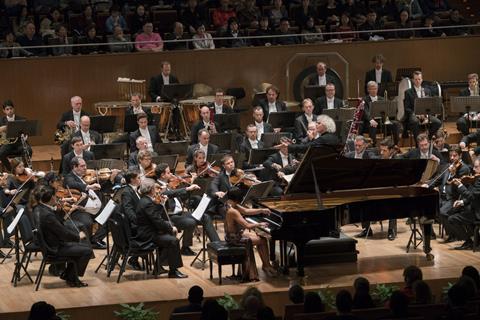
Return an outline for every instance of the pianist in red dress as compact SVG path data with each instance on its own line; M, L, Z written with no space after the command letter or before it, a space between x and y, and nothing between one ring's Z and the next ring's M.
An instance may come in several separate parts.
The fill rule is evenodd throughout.
M253 209L241 206L240 204L245 192L237 188L232 188L227 194L228 199L226 216L225 221L225 240L232 245L241 245L246 247L247 255L242 267L243 281L255 281L259 279L254 255L253 246L257 247L262 263L262 269L268 277L277 275L276 269L270 264L269 257L268 242L266 237L260 235L251 229L268 227L268 223L264 222L259 223L252 221L248 221L243 216L250 216L262 214L269 215L271 210L265 208Z

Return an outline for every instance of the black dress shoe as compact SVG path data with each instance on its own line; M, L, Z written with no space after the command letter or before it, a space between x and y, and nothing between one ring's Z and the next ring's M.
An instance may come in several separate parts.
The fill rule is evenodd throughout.
M96 241L98 242L92 242L91 244L93 249L106 249L107 247L105 243L106 242L100 241Z
M454 237L450 236L448 236L444 241L443 243L449 243L457 241Z
M172 271L169 271L168 276L170 278L186 278L189 276L182 273L176 269Z
M73 287L87 287L88 285L87 283L83 282L78 279L71 281L66 281L68 286Z
M132 267L132 269L139 271L143 270L143 269L139 263L137 258L130 257L128 261L127 262L130 267Z
M391 241L395 240L396 236L396 232L392 229L388 229L387 239L390 241Z
M473 248L473 242L472 240L468 240L466 241L460 246L453 248L456 250L472 250Z
M181 251L180 251L182 255L189 256L196 256L196 253L188 247L182 247Z
M360 233L359 233L354 236L354 237L359 238L372 237L373 235L373 231L370 229L369 228L367 232L367 229L362 230ZM368 236L367 234L368 231Z
M160 266L157 272L158 275L164 274L170 272L162 266Z
M435 240L436 238L436 233L432 230L431 236L431 240Z

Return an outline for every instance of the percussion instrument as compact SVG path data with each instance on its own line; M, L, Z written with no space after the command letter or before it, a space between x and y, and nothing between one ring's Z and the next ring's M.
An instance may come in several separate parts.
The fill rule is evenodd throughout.
M142 108L149 109L152 114L157 114L159 115L159 119L158 125L157 127L159 132L166 132L166 131L171 124L169 122L172 109L172 105L171 103L163 102L157 102L155 103L142 103Z
M205 84L201 83L195 83L193 87L193 97L196 98L201 96L205 96L212 95L214 92L213 88Z
M204 100L196 99L189 99L187 100L182 100L181 99L180 104L185 122L185 124L188 129L192 127L193 125L194 124L200 120L200 107L207 104Z
M106 102L98 102L94 103L94 107L97 112L102 116L111 115L117 117L117 129L123 131L124 125L125 112L131 102L127 101L108 101Z
M145 101L147 97L146 94L146 80L139 80L127 78L120 78L120 76L117 80L119 96L120 99L130 100L132 93L138 93L142 96L140 98Z

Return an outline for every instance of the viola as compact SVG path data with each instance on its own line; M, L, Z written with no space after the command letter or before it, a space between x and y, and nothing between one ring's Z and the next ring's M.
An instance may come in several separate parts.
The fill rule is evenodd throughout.
M196 171L195 171L198 177L215 177L220 173L221 169L220 167L216 166L211 166L209 162L205 162L201 165L196 167Z
M88 169L87 168L86 173L83 178L84 181L88 184L90 184L97 183L98 179L97 178L97 174L96 170L92 169Z
M181 177L174 175L173 176L168 182L168 185L170 189L175 189L179 187L179 186L190 185L192 184L192 177L190 176Z
M239 169L235 169L229 177L230 183L233 186L240 184L242 184L246 186L246 187L250 187L261 182L252 174L246 174L243 170Z
M469 185L474 184L477 178L480 178L480 174L478 172L477 174L471 175L466 175L461 177L460 179L461 183L465 185Z
M56 194L58 204L59 204L62 210L66 213L70 212L70 211L74 205L76 205L81 202L86 198L86 194L84 194L80 191L76 189L67 189L60 187L56 190L55 196Z
M152 162L148 167L144 168L144 173L145 171L144 177L151 178L155 178L155 174L156 164Z

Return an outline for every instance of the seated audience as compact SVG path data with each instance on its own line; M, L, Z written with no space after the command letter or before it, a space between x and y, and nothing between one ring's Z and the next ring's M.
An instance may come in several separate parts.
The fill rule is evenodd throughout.
M279 26L282 19L288 19L288 12L283 4L283 0L274 0L273 3L273 8L269 9L268 16L270 20L270 24L274 30L276 28Z
M408 313L409 297L403 292L398 290L393 292L388 303L391 314L390 317L393 318L404 318L408 317Z
M123 30L129 29L128 28L125 18L121 15L120 9L118 5L113 5L110 9L110 15L105 22L105 28L106 32L112 34L116 26L120 26Z
M477 291L479 291L480 289L480 276L478 271L475 267L471 266L466 266L462 271L462 276L466 276L471 278L474 282L476 286Z
M135 35L142 31L143 26L148 19L148 14L145 9L145 6L142 4L138 4L133 15L130 19L130 31L132 35Z
M399 13L399 17L397 22L395 26L395 29L409 29L413 28L412 21L411 23L409 11L405 9L404 9ZM396 30L395 33L395 38L403 39L407 39L412 38L416 35L414 30Z
M320 43L323 41L323 37L322 32L320 27L316 26L315 27L315 22L313 17L308 17L305 23L302 28L301 34L302 34L301 38L302 38L303 43L312 44L316 43Z
M299 39L290 29L290 23L288 19L286 18L282 18L280 22L279 30L275 34L279 36L275 38L274 39L274 44L279 45L293 45L298 44L300 43Z
M178 307L174 309L172 313L179 313L196 312L200 312L202 311L202 307L203 295L204 294L203 290L200 286L194 285L189 289L188 294L188 299L187 297L189 304L187 305Z
M352 314L352 308L353 300L351 295L349 291L345 290L341 290L337 293L335 303L337 311L337 315L326 318L329 320L358 320L359 318Z
M102 45L103 41L101 37L97 36L97 31L95 25L91 24L86 30L86 37L80 38L79 42L81 43L79 44L88 44L88 46L82 46L78 48L81 54L92 54L103 53L104 49Z
M166 49L171 50L188 50L189 48L189 42L188 42L184 40L190 39L189 38L185 32L184 34L184 27L182 23L177 21L176 23L175 21L173 28L173 32L169 34L166 36L166 40L171 41L166 43Z
M34 22L30 22L25 25L25 29L23 35L19 36L17 39L18 44L23 47L38 46L42 46L43 44L42 38L36 34L36 28ZM29 48L27 51L34 56L45 56L46 54L45 48Z
M143 26L143 32L138 34L135 39L135 47L138 51L149 52L147 51L156 52L162 51L164 46L163 41L159 33L153 32L153 22L146 21Z
M422 280L418 280L413 283L412 287L414 296L414 299L412 300L412 304L419 304L421 305L430 304L434 303L432 293L430 287L427 282L426 282Z
M212 16L212 20L213 26L219 30L220 31L225 31L227 27L228 23L228 20L233 17L237 17L235 11L231 8L230 7L230 0L221 0L219 1L220 5L219 7L213 10Z
M239 24L248 28L257 28L259 24L259 21L261 17L261 13L260 9L256 6L255 0L245 0L245 2L242 9L238 10L237 15L238 20Z
M250 35L253 36L268 36L272 35L272 32L269 25L269 20L268 16L262 16L260 19L258 28ZM252 44L255 46L269 46L273 43L271 38L253 38L255 39L251 39Z
M62 45L66 45L64 46L53 47L51 48L53 56L68 55L72 54L73 48L74 47L69 46L71 40L69 40L67 32L67 28L63 25L62 24L58 24L55 28L55 33L51 39L49 43L49 44Z
M304 305L304 313L316 313L323 312L325 311L325 307L320 296L317 292L308 292L305 294Z
M443 30L433 28L435 21L435 17L433 16L426 16L424 20L423 28L427 28L425 29L420 30L420 36L424 38L437 37L443 37L447 35L442 31Z
M130 38L128 38L124 35L123 30L121 26L115 26L113 30L113 36L109 37L108 43L109 42L110 43L109 47L111 52L131 52L133 49L133 44L129 43L126 42L130 42Z
M289 289L288 294L290 302L294 304L300 304L304 303L304 298L305 296L303 288L298 284L293 284Z
M196 33L192 38L193 40L192 45L193 43L193 48L197 50L206 49L215 49L215 45L211 35L210 33L206 32L206 29L203 23L197 26Z
M403 274L405 286L401 291L411 302L415 297L414 296L413 287L413 283L419 280L423 280L423 275L422 270L418 267L414 265L410 265L404 269Z
M364 309L373 308L374 304L370 294L370 283L366 278L362 277L357 277L354 282L354 288L355 290L353 298L353 309Z
M201 318L199 319L204 320L228 320L228 312L214 299L209 299L204 302L202 310Z
M230 48L239 47L244 47L248 46L247 39L243 38L244 37L245 37L244 31L240 30L239 24L236 18L230 18L228 21L228 25L226 33L222 36L230 38L226 41L226 47Z
M5 36L5 41L4 41L0 44L0 48L11 48L9 49L4 49L0 50L0 58L10 58L17 57L30 56L33 54L32 53L22 48L20 48L20 44L16 42L15 34L14 33L10 31Z
M31 306L30 312L28 316L28 320L56 320L61 318L57 316L56 311L54 306L44 301L40 301L35 303Z
M198 25L203 21L207 21L207 16L204 9L202 5L199 5L197 0L186 0L187 7L183 11L181 17L181 21L185 26L190 34L194 34Z

